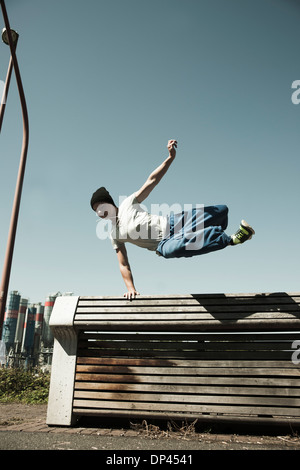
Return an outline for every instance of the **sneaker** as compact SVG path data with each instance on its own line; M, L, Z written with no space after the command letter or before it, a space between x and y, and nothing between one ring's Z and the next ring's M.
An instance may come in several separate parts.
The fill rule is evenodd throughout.
M235 234L231 236L232 240L232 244L234 245L243 243L248 240L252 238L252 237L255 233L254 229L246 222L242 220L239 228Z

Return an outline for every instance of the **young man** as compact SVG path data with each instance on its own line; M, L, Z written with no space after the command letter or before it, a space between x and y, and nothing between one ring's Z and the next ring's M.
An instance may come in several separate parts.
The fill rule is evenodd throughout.
M169 154L165 161L155 170L151 174L141 188L123 201L118 208L107 190L103 187L99 188L93 195L90 202L92 208L101 219L110 219L112 223L112 230L110 236L113 247L116 251L120 269L127 291L124 295L127 299L132 299L139 295L135 287L132 273L128 259L125 243L128 242L155 252L159 255L168 258L190 257L207 253L243 243L247 240L251 239L255 232L243 219L237 232L229 237L225 232L228 222L228 209L226 205L203 206L176 214L165 216L150 214L139 205L146 199L165 174L176 156L177 140L170 140L167 146Z

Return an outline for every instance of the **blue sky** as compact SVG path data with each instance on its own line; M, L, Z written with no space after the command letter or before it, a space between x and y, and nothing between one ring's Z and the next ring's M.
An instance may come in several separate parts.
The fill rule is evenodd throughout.
M25 0L6 1L11 26L20 33L17 54L28 107L30 130L29 150L9 290L18 290L33 302L43 301L48 293L72 291L77 295L123 295L125 288L109 240L99 240L96 235L98 219L88 206L92 192L100 186L105 185L116 200L139 189L149 174L167 157L166 144L169 139L178 139L177 156L167 174L145 202L151 210L151 204L227 204L230 210L228 234L235 232L241 219L246 219L256 230L255 238L245 245L191 259L165 260L146 250L128 245L128 252L136 286L141 295L186 293L299 291L299 242L300 106L292 103L292 82L300 79L299 34L300 3L292 0L122 0ZM0 268L2 268L22 142L22 119L16 83L13 75L0 140ZM4 81L9 59L9 48L0 43L0 80Z

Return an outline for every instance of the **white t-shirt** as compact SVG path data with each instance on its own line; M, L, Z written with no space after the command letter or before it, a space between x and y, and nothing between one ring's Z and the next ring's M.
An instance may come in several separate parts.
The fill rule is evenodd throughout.
M155 251L159 243L165 236L167 232L167 227L168 221L166 217L162 216L149 214L146 210L144 210L138 202L134 193L125 199L120 205L118 213L116 225L113 225L110 236L113 248L116 249L126 242L132 243L140 247L153 251Z

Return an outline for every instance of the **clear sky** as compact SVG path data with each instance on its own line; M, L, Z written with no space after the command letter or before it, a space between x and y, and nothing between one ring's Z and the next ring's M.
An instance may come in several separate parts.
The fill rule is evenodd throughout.
M118 268L117 259L109 240L99 240L96 235L98 219L89 206L91 194L103 184L116 200L139 189L149 175L167 156L166 144L169 139L178 139L177 156L167 174L145 202L150 211L152 204L227 204L230 210L228 234L235 232L241 219L246 219L256 230L256 236L244 245L195 258L166 260L149 251L128 245L128 252L137 290L142 294L175 294L217 292L250 292L299 291L299 244L300 106L292 103L292 82L300 79L299 33L300 1L293 0L34 0L8 0L6 4L11 26L20 33L17 54L29 112L30 134L28 157L9 290L18 290L32 302L44 301L48 293L70 291L77 295L123 295L125 288ZM0 140L0 265L2 269L22 142L22 117L15 79L13 75ZM0 43L0 80L4 81L9 59L9 47Z

